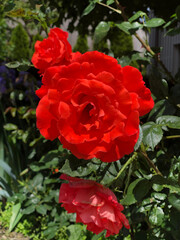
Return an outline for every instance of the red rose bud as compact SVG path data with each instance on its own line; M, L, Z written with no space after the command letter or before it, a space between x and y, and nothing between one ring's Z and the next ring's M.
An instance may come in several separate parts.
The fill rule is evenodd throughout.
M69 183L64 183L61 185L59 197L59 202L64 204L61 205L66 209L68 213L76 213L76 222L80 222L86 225L88 230L94 232L92 233L98 234L104 230L107 230L106 237L113 235L118 234L123 225L128 229L130 228L129 223L125 216L121 211L124 209L122 205L118 203L117 199L113 192L109 189L91 180L82 180L84 179L70 177L64 174L59 178L64 179L69 181Z
M36 68L40 70L40 73L44 73L47 68L53 66L68 64L71 57L71 55L72 51L71 46L67 40L68 34L68 33L58 28L53 28L55 29L51 29L48 38L43 40L44 41L37 41L35 44L35 53L34 53L32 58L32 62Z
M110 162L115 161L121 158L126 154L132 153L139 136L139 117L147 113L153 108L154 104L150 90L145 87L141 73L135 67L127 66L122 68L114 58L93 50L84 54L74 53L70 64L66 66L59 66L48 68L45 73L42 80L43 86L35 92L41 99L36 111L37 121L37 126L44 137L51 140L59 138L64 147L70 150L76 157L85 159L98 158L105 162Z

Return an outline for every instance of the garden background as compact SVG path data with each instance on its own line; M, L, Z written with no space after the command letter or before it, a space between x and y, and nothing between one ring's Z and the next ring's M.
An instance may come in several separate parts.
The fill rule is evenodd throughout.
M0 2L0 144L0 239L6 236L10 238L12 232L21 233L28 238L35 240L47 239L62 240L105 240L105 231L97 235L87 230L85 225L75 223L75 214L68 214L59 203L59 191L60 185L63 181L59 179L60 174L64 173L73 177L95 180L111 189L125 208L123 212L126 216L131 226L130 231L123 227L118 235L109 237L109 239L136 240L146 239L151 240L159 239L164 240L179 240L180 232L179 222L180 216L180 66L176 67L176 72L171 71L164 63L161 54L163 50L162 46L150 46L148 40L154 30L160 33L163 38L176 36L178 39L180 32L180 6L177 1L118 1L114 0L100 1L96 0L86 1L77 0L63 1L41 1L35 0L25 1L6 0ZM71 152L63 148L58 140L49 141L42 136L36 126L36 108L40 99L34 93L41 85L41 78L31 62L35 42L47 38L49 30L54 27L59 27L70 33L77 32L77 40L73 48L74 52L78 51L84 53L90 50L97 50L116 58L122 67L128 65L138 68L141 72L146 85L151 91L155 104L150 113L140 118L140 132L139 139L132 154L110 163L102 162L98 159L86 160L76 158ZM132 36L140 42L142 50L141 54L133 49ZM144 30L144 37L140 37L138 30Z

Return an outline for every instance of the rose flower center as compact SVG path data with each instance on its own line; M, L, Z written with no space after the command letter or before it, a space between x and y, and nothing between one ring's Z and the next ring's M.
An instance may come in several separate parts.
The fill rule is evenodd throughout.
M90 103L88 103L84 108L81 113L81 118L80 116L81 122L82 124L86 124L90 122L92 116L95 112L95 108L94 104Z

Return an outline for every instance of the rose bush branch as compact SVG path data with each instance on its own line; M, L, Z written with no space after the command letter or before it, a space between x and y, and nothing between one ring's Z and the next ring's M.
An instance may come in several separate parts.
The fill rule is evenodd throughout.
M116 9L101 2L99 2L97 3L108 8L111 10L112 10L120 14L122 13L121 10Z
M152 56L153 57L155 58L163 69L166 74L170 79L173 84L175 83L175 81L172 75L168 70L164 64L157 55L151 48L148 44L146 44L138 34L139 33L135 32L134 36L137 38L142 45ZM125 8L121 6L121 5L118 0L115 0L116 5L118 9L122 12L122 16L125 21L128 21L128 18L124 10Z
M165 139L169 139L180 138L180 135L173 135L169 136L166 136Z
M154 169L155 172L159 175L163 177L163 175L162 174L152 161L148 156L146 152L141 150L139 152L147 161L150 167Z
M109 185L112 185L115 181L119 180L118 179L127 167L129 165L135 160L136 160L138 155L137 152L134 152L133 154L126 162L120 170L118 174L117 175Z
M156 60L160 65L164 71L165 73L169 78L172 84L176 83L175 82L174 78L170 72L168 70L164 64L160 59L158 56L145 41L141 38L137 32L136 32L132 35L134 35L146 50L146 51L150 53L155 60L156 58ZM116 5L120 12L118 12L118 10L110 7L107 5L100 2L97 3L106 7L111 8L111 10L113 10L118 13L122 15L123 19L128 22L128 18L124 10L126 8L124 7L120 4L118 0L115 0Z

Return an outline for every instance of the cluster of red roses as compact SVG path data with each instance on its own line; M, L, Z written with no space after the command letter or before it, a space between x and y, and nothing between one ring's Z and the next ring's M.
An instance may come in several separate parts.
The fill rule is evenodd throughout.
M154 103L149 89L145 87L141 74L135 67L127 66L122 68L114 58L96 51L87 52L83 54L72 52L71 46L67 40L68 34L57 27L50 30L48 38L41 41L37 41L35 45L35 52L32 58L32 62L42 75L42 87L35 93L41 98L36 111L37 121L37 126L44 138L52 140L58 137L64 148L69 149L77 158L90 159L95 157L105 162L113 162L132 152L139 136L139 117L149 112L153 107ZM74 178L62 175L62 179L69 180L69 184L62 184L59 199L67 211L71 213L77 212L77 222L82 222L87 225L87 228L97 234L106 229L107 233L106 236L117 234L123 225L129 229L128 221L122 213L123 207L118 202L114 194L108 189L93 181Z

